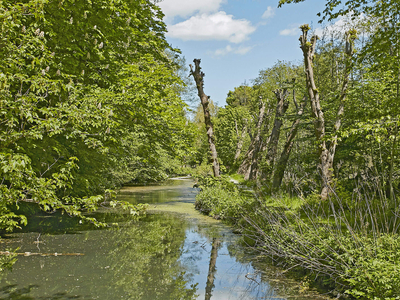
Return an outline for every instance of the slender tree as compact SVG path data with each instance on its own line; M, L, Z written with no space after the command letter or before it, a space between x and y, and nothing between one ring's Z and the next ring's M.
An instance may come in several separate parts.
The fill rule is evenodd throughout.
M244 175L244 180L255 179L258 168L258 153L260 152L262 145L262 140L261 136L262 132L262 126L265 121L265 112L266 106L264 100L263 102L260 96L259 107L259 111L258 120L255 133L251 141L249 148L246 153L244 160L239 168L238 173Z
M271 132L270 137L269 135L267 146L266 144L267 151L265 159L265 163L267 167L265 171L264 169L262 177L265 179L270 178L272 173L278 147L279 140L280 136L281 128L283 124L283 117L287 110L289 106L289 102L287 99L289 93L286 87L283 89L278 89L274 91L277 100L275 116L274 125Z
M301 119L306 103L306 97L303 98L302 102L299 106L296 100L294 89L293 92L293 101L296 107L297 113L297 117L293 122L291 128L287 137L282 151L274 172L273 177L272 187L273 191L277 191L280 188L289 157L293 146L295 138L297 134Z
M203 107L205 123L206 127L208 140L211 156L214 177L220 177L220 169L217 152L215 144L213 129L213 125L211 121L211 118L208 106L210 97L205 94L204 89L204 78L205 74L201 70L200 64L201 60L199 59L195 59L193 60L195 67L193 71L193 65L190 65L191 70L191 74L195 81L198 92L198 96L200 97L201 103Z

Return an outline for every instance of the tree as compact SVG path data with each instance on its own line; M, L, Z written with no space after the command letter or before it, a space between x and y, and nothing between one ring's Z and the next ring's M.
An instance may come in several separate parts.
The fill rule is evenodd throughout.
M220 169L217 152L215 145L213 129L213 125L211 121L211 118L208 106L209 104L209 96L206 95L203 89L204 85L204 81L203 79L205 75L201 70L200 65L200 59L194 59L195 68L193 71L193 67L194 66L190 65L191 70L191 74L195 80L198 92L203 108L204 114L204 118L206 127L211 158L213 169L213 173L215 177L220 177Z
M370 1L360 0L352 0L346 1L345 5L338 9L337 8L343 2L339 0L326 0L325 8L323 12L316 13L318 16L322 16L321 22L326 19L329 21L336 19L337 17L346 15L350 13L357 15L359 15L363 13L367 13L375 7L382 5L382 3L388 3L395 4L398 2L395 0L384 1L374 0ZM307 0L279 0L278 8L285 4L305 2Z
M217 117L215 121L216 144L220 159L221 159L225 167L230 169L235 172L241 163L243 150L248 148L249 141L254 125L254 118L257 117L255 112L253 112L253 107L255 103L254 90L252 87L246 85L242 85L238 87L235 87L233 91L229 91L226 99L227 105L223 108L219 109Z
M238 173L244 175L244 180L254 179L257 177L258 169L258 165L259 153L261 149L262 145L262 139L261 135L262 131L262 126L264 125L266 112L265 113L266 105L260 95L259 104L259 111L257 124L255 133L252 139L243 161L239 168Z
M79 216L89 221L96 220L83 216L82 211L93 211L100 201L108 200L108 190L132 179L132 169L154 166L155 155L161 153L171 156L182 157L187 139L191 139L192 133L185 129L186 118L183 111L186 105L180 100L176 86L182 83L176 75L176 65L165 52L170 48L164 36L167 27L162 21L163 13L153 2L144 0L112 2L100 1L94 3L82 1L68 1L58 2L30 0L25 3L3 1L0 6L0 17L3 21L0 36L0 102L0 188L1 208L0 227L10 229L26 222L25 216L19 216L10 210L11 205L17 210L20 203L27 202L35 203L45 211L63 210L69 214Z
M295 119L292 123L290 130L288 134L282 151L278 162L274 171L272 185L272 190L276 192L280 188L290 155L291 151L293 147L295 138L296 138L301 119L306 105L306 97L304 97L299 107L298 103L297 103L295 95L295 91L293 89L293 101L295 105L297 113L297 117Z
M300 40L301 48L303 52L306 75L306 81L308 93L310 99L314 122L315 137L316 137L318 144L319 165L318 170L321 176L322 180L321 199L327 199L331 188L333 165L333 160L335 155L337 143L337 132L339 131L341 124L341 119L344 112L344 103L347 91L351 66L351 57L353 54L354 46L354 40L357 34L353 31L347 33L346 38L346 53L347 57L343 83L341 94L339 98L340 103L334 128L334 134L329 144L325 141L326 131L325 118L321 107L320 96L319 92L315 83L313 63L317 38L317 36L313 36L309 42L307 38L307 34L310 28L308 25L301 26L302 34Z
M265 163L266 167L263 171L263 178L270 178L273 171L273 168L277 152L278 146L281 130L283 123L283 118L289 106L289 102L287 99L289 93L286 87L283 89L278 89L273 91L277 99L275 116L274 123L273 127L266 146L267 150L265 158Z

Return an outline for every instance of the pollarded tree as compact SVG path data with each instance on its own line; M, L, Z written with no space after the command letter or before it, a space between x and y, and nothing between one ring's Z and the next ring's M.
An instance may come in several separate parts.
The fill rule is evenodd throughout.
M210 97L205 94L204 89L204 78L205 74L201 71L200 64L200 59L194 59L194 63L195 65L194 70L192 65L190 65L191 70L191 74L195 81L198 92L198 96L200 97L201 103L203 107L204 117L204 121L206 126L206 130L208 139L209 148L210 150L213 173L215 177L220 177L220 168L218 158L217 150L216 150L214 134L213 130L213 126L209 109L209 99Z
M259 77L254 80L254 89L261 95L266 104L265 118L260 133L260 141L257 145L258 149L253 152L257 153L257 158L254 157L250 166L249 177L251 179L259 178L269 182L273 175L275 163L280 142L281 130L285 121L285 115L289 107L289 102L288 98L289 92L288 90L293 88L293 83L298 74L298 67L286 62L278 62L272 67L266 70L261 71Z
M372 178L380 191L381 196L389 195L393 203L394 197L394 181L396 176L397 150L398 121L400 85L400 61L399 57L400 41L399 37L400 19L400 3L396 0L381 1L375 0L370 1L356 0L346 1L345 5L340 5L342 1L327 0L325 9L321 14L323 19L333 20L348 15L359 16L363 26L359 31L363 38L359 53L356 57L357 65L353 76L354 90L350 93L349 110L352 118L348 120L344 136L349 136L348 140L343 142L343 158L347 158L347 173L351 173L351 178ZM279 4L301 2L301 0L280 0Z
M318 169L322 179L321 199L327 199L331 189L333 173L333 162L336 151L338 138L337 134L340 128L342 119L349 81L349 77L352 63L351 60L354 49L354 40L357 34L353 31L346 33L346 44L345 53L347 57L343 83L341 93L339 96L339 106L331 140L328 144L326 138L326 120L322 108L320 98L320 94L315 82L313 62L315 55L316 44L318 37L314 35L309 42L307 35L310 28L308 25L301 26L302 32L300 39L301 48L303 52L304 61L306 73L306 82L308 94L311 103L311 107L314 120L314 127L315 135L318 145L319 164Z
M295 91L293 89L293 101L295 105L296 109L296 117L293 121L289 132L287 135L285 143L282 150L278 161L277 162L273 173L272 188L273 191L278 191L281 185L288 162L298 131L303 114L306 104L306 98L305 96L299 106L296 100Z

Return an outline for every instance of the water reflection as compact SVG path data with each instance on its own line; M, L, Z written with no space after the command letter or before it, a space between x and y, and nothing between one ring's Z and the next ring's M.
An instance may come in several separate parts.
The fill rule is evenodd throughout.
M71 222L60 222L65 216L39 216L35 222L31 220L30 231L8 235L7 244L0 244L1 249L20 247L19 252L64 253L83 253L85 256L20 256L12 271L0 281L0 299L136 299L147 300L163 299L288 299L280 292L283 284L277 284L253 268L253 257L235 242L237 238L227 227L216 221L198 214L193 207L196 192L192 187L192 181L182 181L172 185L152 187L130 187L124 190L124 197L133 203L142 202L144 198L158 201L151 206L153 210L147 217L137 221L131 220L131 216L103 210L95 216L108 223L119 223L118 227L97 230ZM56 224L61 224L55 234L49 231ZM300 297L290 299L305 299Z
M139 226L128 225L116 231L113 236L110 242L117 246L108 253L114 259L109 268L114 271L114 284L120 289L124 291L124 295L129 299L194 299L197 289L197 284L190 284L192 278L187 272L186 268L179 260L185 238L185 222L175 217L156 215L147 217Z
M15 285L9 285L0 289L0 293L5 297L0 298L3 299L8 300L29 300L33 299L54 300L59 300L80 299L84 299L80 296L74 295L75 296L70 296L65 293L57 293L51 296L45 297L38 297L34 298L29 296L30 292L34 289L39 287L36 285L30 285L26 287L22 288L19 288Z
M221 243L219 239L217 238L213 238L210 258L209 269L208 273L206 286L205 291L205 300L210 300L212 295L212 290L215 286L214 283L216 268L216 262L218 254L218 249Z

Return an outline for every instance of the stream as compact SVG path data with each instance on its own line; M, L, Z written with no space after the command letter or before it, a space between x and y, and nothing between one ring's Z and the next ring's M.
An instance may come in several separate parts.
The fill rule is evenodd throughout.
M141 299L145 300L164 299L213 299L217 300L234 299L269 299L273 300L296 299L328 299L302 286L302 283L280 276L281 272L273 267L263 264L257 260L257 255L249 251L238 243L238 236L232 233L231 229L218 221L200 214L193 208L197 190L193 188L193 181L186 179L179 179L152 186L129 186L122 189L118 199L134 203L149 203L149 210L146 216L138 221L132 220L130 215L101 208L96 214L97 219L116 225L103 229L95 229L74 219L59 215L39 215L30 221L30 225L24 231L5 235L1 241L1 251L18 248L17 252L21 253L11 272L0 274L0 299Z

